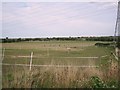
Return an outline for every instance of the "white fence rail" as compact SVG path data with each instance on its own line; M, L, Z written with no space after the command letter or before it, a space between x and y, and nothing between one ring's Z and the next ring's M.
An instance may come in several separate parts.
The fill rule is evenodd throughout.
M35 65L31 64L33 65L25 64L14 64L2 63L2 65L13 66L26 66L31 67L29 66L34 67L64 67L62 68L67 67L92 67L90 68L96 67L100 67L98 66L94 66L90 65L86 66L88 65L79 66L69 65Z

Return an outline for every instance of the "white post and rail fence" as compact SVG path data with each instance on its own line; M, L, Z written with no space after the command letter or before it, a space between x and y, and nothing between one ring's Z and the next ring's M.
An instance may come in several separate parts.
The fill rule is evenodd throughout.
M33 56L33 52L31 52L30 61L30 66L29 70L31 71L32 63Z

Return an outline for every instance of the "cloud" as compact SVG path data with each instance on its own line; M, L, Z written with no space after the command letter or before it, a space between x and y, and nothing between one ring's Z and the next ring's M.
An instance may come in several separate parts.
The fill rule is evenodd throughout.
M40 33L44 36L45 35L77 35L80 33L95 34L96 32L96 35L100 33L97 32L103 32L105 31L106 33L108 29L113 29L113 28L108 26L112 25L111 26L113 25L113 22L109 22L105 18L106 22L103 22L101 18L97 18L100 20L95 19L92 15L88 18L89 17L85 17L85 15L89 15L89 11L93 10L93 15L95 11L100 9L104 10L104 8L106 8L111 7L112 3L109 4L109 5L105 3L103 6L104 7L100 7L96 8L96 5L93 5L90 9L88 3L81 6L80 7L81 3L19 3L17 4L21 4L17 6L12 3L12 9L10 3L3 5L3 22L4 26L6 25L7 27L4 27L3 30L7 30L3 32L5 32L6 36L8 33L7 34L8 29L11 29L11 32L9 32L9 35L12 31L12 30L15 31L22 29L24 31L25 28L26 32L26 36L27 35L36 35ZM20 31L18 31L19 34L15 34L20 36ZM113 17L112 14L110 17ZM31 34L27 34L28 33L30 33L31 31ZM85 5L87 6L89 7L85 7ZM113 33L112 31L109 32ZM108 15L110 15L109 13ZM110 19L112 18L108 18ZM84 8L86 9L83 9Z
M98 9L101 9L99 10L104 9L102 10L110 8L117 7L117 2L105 2L107 3L102 3L100 8L99 6Z

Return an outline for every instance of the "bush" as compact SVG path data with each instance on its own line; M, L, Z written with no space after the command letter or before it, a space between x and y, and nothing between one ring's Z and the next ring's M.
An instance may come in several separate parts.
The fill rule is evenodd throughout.
M108 87L100 78L96 76L92 76L91 79L92 84L92 88L107 88Z
M112 44L108 43L96 43L95 46L110 46Z

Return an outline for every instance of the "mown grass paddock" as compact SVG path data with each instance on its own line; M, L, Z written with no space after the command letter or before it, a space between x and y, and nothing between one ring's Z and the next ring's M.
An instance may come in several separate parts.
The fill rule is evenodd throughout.
M117 87L117 66L118 68L117 62L111 52L114 52L114 49L111 47L101 47L95 46L96 42L90 41L43 41L37 42L33 41L35 42L28 42L8 43L3 43L3 47L1 48L5 48L4 56L4 60L2 61L3 65L3 83L2 81L3 88L14 87L30 88L32 87L43 88L41 87L53 88L57 88L64 87L71 88L91 87L95 87L94 82L95 81L91 81L91 79L94 75L98 77L103 81L107 88L108 87ZM30 56L31 52L33 52L32 63L31 72L29 69L30 61L31 57ZM105 85L101 86L98 85L98 87L102 87ZM91 67L94 66L96 67Z

